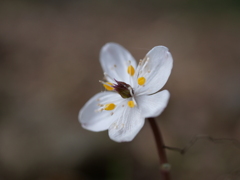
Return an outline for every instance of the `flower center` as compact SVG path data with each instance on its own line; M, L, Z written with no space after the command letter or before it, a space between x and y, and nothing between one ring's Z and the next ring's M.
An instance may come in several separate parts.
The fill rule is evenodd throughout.
M102 83L106 90L111 91L115 90L115 91L119 93L119 96L120 94L122 98L128 98L133 97L134 92L133 91L132 87L128 84L124 82L115 80L116 83L115 84L108 82L100 81L98 81Z
M119 81L115 80L116 82L117 83L112 86L114 89L116 91L120 94L122 98L128 98L132 97L133 93L133 90L130 85L124 82Z

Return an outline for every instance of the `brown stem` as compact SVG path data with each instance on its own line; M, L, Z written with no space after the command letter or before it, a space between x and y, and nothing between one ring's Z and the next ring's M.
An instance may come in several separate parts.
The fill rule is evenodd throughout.
M168 162L165 149L164 146L165 148L163 141L161 133L156 123L154 118L148 118L149 121L154 135L158 151L158 153L160 164L160 172L162 176L163 180L171 180L170 173L170 164Z

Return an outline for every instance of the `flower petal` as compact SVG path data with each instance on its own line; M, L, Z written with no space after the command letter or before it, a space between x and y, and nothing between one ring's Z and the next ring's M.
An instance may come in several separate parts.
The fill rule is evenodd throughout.
M136 98L137 103L142 114L145 118L150 117L156 117L160 115L167 105L170 95L168 91L166 89L155 94L150 95L146 95L138 96Z
M168 79L170 75L173 64L173 60L171 55L167 48L163 46L156 46L151 50L149 51L144 59L145 63L145 66L143 62L142 65L142 69L138 67L139 71L138 73L137 71L137 78L143 77L147 80L143 87L138 85L138 87L136 93L141 93L151 94L156 92L162 88L164 86Z
M142 117L141 113L137 107L132 108L128 107L125 107L124 111L114 123L110 126L109 131L109 137L113 140L117 142L125 142L132 141L133 139L141 129L143 126L145 121L143 115Z
M130 78L131 78L127 71L128 71L128 66L131 65L134 67L132 68L136 68L136 62L134 58L132 56L125 48L120 45L116 43L106 43L102 48L100 54L100 62L104 72L108 74L110 77L119 81L122 81L126 83L130 84ZM111 82L111 78L110 80L107 76L107 80Z
M97 131L95 132L107 130L110 126L117 118L116 119L117 114L122 112L120 110L116 111L118 107L118 105L122 100L122 98L117 93L113 92L100 92L91 98L83 107L80 111L78 116L79 120L79 121L82 125L82 127L88 130L95 131ZM110 103L112 103L116 104L116 108L112 111L100 110L101 109L100 105L105 105Z

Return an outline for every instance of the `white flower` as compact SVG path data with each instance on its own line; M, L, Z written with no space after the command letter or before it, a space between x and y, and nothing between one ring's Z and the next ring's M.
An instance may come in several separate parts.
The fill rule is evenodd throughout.
M108 43L101 48L100 60L107 82L100 81L106 89L106 91L98 93L89 100L79 112L79 120L83 128L96 132L101 131L108 130L111 139L117 142L131 141L137 134L143 126L146 118L159 116L166 106L170 95L167 90L159 91L165 84L171 72L173 62L171 54L165 46L157 46L148 52L144 59L139 62L138 66L136 65L136 61L128 51L117 43Z

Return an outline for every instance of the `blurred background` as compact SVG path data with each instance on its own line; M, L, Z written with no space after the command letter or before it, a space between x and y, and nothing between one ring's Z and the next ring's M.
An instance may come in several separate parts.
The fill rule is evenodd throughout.
M83 129L78 121L78 112L85 102L96 93L103 90L102 85L97 81L103 79L103 73L99 63L99 51L106 42L117 42L129 50L137 60L144 57L151 48L157 45L163 45L168 47L174 58L174 67L169 80L164 88L169 90L171 94L169 105L161 116L157 118L157 122L162 131L164 140L166 145L181 148L188 144L195 135L206 134L216 138L232 138L240 141L240 4L238 0L220 1L194 0L190 1L182 0L163 1L151 0L147 1L139 0L128 1L106 0L99 1L75 0L24 0L8 1L0 0L0 7L0 180L143 180L148 179L155 180L160 179L158 157L151 129L147 120L144 127L133 141L129 143L117 143L110 140L106 132L95 133ZM172 166L172 180L235 180L240 179L240 149L228 142L220 143L213 143L206 140L199 140L185 155L168 151L169 162Z

